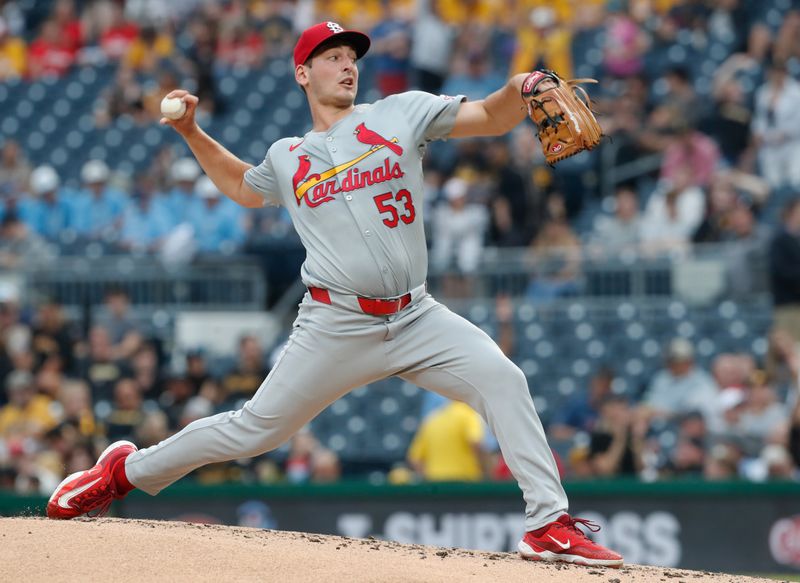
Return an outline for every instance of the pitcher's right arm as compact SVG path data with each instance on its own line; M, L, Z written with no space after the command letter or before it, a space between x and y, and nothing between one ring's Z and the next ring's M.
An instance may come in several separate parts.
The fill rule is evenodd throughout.
M186 105L186 112L181 118L174 120L162 118L159 123L173 127L184 139L205 173L223 194L244 207L253 208L263 207L265 201L262 195L253 190L244 180L244 173L253 166L239 159L197 125L195 118L196 109L199 99L187 91L179 89L171 92L166 96L173 98L181 98Z

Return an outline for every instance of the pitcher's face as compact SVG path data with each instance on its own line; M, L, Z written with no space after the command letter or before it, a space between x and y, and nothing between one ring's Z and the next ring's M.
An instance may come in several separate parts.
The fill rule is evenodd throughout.
M355 102L358 86L358 72L356 52L352 47L345 44L324 49L315 55L304 65L299 66L297 71L298 81L305 88L310 99L314 99L324 105L332 105L338 107L349 107Z

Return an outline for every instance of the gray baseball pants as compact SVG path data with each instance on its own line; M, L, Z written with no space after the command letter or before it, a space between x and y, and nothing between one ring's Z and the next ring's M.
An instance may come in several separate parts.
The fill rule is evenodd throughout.
M434 300L422 286L413 291L410 305L396 315L375 317L361 312L354 297L331 293L331 306L312 300L308 292L300 306L292 334L271 372L251 399L240 410L222 413L193 422L163 442L128 456L125 471L131 484L153 496L194 469L207 464L256 456L277 448L330 404L357 387L394 375L418 386L469 404L485 419L497 439L506 462L522 490L526 505L526 530L534 530L555 519L567 509L567 501L543 428L533 405L524 374L502 352L489 335Z

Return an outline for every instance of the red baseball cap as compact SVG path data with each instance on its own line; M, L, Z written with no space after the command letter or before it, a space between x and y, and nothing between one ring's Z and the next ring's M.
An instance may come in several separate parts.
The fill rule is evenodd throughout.
M318 46L329 39L335 37L340 38L352 45L356 52L357 58L361 58L368 50L370 46L370 39L366 34L352 30L345 30L337 23L329 21L320 23L310 27L303 32L296 43L293 54L295 66L305 64L309 57Z

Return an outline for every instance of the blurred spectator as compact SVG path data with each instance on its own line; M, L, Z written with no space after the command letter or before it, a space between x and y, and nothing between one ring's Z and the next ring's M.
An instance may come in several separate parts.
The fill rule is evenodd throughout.
M166 203L171 216L171 223L174 226L189 220L189 209L196 201L195 184L201 173L200 168L194 159L186 157L175 161L172 168L170 177L174 186L167 196Z
M791 454L785 446L781 444L773 443L764 447L758 459L763 465L765 469L765 479L770 480L784 480L797 479L797 471L792 459Z
M192 385L195 393L200 393L203 386L211 377L208 371L207 361L205 353L202 349L196 349L188 352L186 356L186 378ZM215 398L208 398L213 404L219 399Z
M159 406L166 414L168 421L168 426L170 430L175 431L183 429L184 411L192 397L194 396L192 384L183 375L171 375L166 378L164 384L164 390L159 398Z
M52 19L44 22L36 39L30 45L28 55L29 59L28 64L29 76L35 79L48 76L63 76L73 66L75 59L75 51L71 48L69 39L61 34L59 23Z
M216 32L213 23L201 18L194 18L188 24L188 38L191 44L184 52L185 59L181 60L181 68L194 79L196 88L194 93L199 99L197 114L201 121L205 115L214 114L218 109L218 99L214 74L217 44Z
M108 12L107 19L102 23L102 27L99 39L100 46L108 59L113 61L120 60L127 55L136 41L139 34L138 26L133 22L126 20L122 6L115 3L108 3Z
M0 225L0 268L12 269L24 266L34 266L41 267L45 265L52 259L52 255L45 242L37 235L29 230L26 224L13 213L5 215Z
M138 123L144 123L148 118L144 110L144 89L138 80L134 71L126 66L119 66L113 84L108 86L100 95L95 113L95 120L98 127L106 127L119 117L128 116Z
M387 7L388 13L380 23L371 31L370 36L372 42L370 50L374 64L376 80L376 85L382 96L386 96L406 91L408 87L410 45L410 25L403 17L404 8L396 3L390 3Z
M694 414L685 417L680 426L675 445L670 454L667 464L661 471L661 477L694 477L698 478L702 476L707 465L706 456L705 424L702 416ZM684 428L688 425L696 425L700 429L699 434L693 434Z
M72 371L73 362L73 339L61 305L56 302L44 300L39 306L32 328L31 349L35 357L36 367L40 366L49 356L58 356L62 363L65 371Z
M563 198L557 195L551 195L549 204L551 217L543 226L529 247L534 276L527 290L528 298L534 303L545 303L561 297L567 297L576 294L578 290L582 253L580 241L566 220L566 212L563 205Z
M642 410L649 416L669 418L678 415L698 411L708 417L713 414L713 404L717 397L717 387L712 377L705 371L697 366L694 361L694 346L685 338L676 338L669 343L666 353L666 367L654 375L642 401Z
M69 195L60 186L61 180L54 168L48 165L38 166L30 175L30 195L19 202L18 206L19 216L34 233L50 241L58 242L69 237L68 229L72 221L71 209L69 201Z
M87 381L91 389L93 402L104 401L110 402L113 395L113 388L117 381L128 373L124 363L116 361L113 354L113 345L108 331L100 326L93 326L90 330L88 336L88 342L76 348L77 364L79 376Z
M729 265L728 271L729 291L732 295L742 296L762 290L756 281L766 279L767 251L771 235L769 229L765 225L759 224L751 206L742 200L731 209L727 218L727 226L723 239L737 244L726 246L720 255ZM752 266L751 269L736 269L743 265Z
M172 226L172 216L164 196L157 191L155 179L149 174L142 174L137 179L129 200L123 212L121 221L120 244L123 249L130 251L153 252L158 250L163 240L168 234Z
M73 203L72 226L80 236L91 239L109 239L118 237L123 211L127 202L127 196L122 192L109 184L111 174L107 164L98 158L85 163L81 170L81 181L85 187L75 197Z
M169 430L167 417L165 413L159 410L148 411L136 429L134 442L138 444L140 448L150 447L159 443L169 436Z
M462 296L469 294L470 285L468 277L477 270L482 256L484 235L488 225L488 214L485 206L469 202L468 192L469 184L463 179L455 177L448 180L443 187L446 201L435 208L433 223L433 245L431 253L431 266L440 271L450 271L454 266L458 274L448 281L449 292Z
M323 447L319 447L313 451L311 459L311 483L332 483L338 481L341 477L341 465L338 456L331 450Z
M293 436L290 442L290 449L285 465L285 473L288 481L295 484L311 482L318 483L328 483L336 481L341 477L341 466L337 455L332 451L322 446L308 428L303 428Z
M32 168L24 153L21 149L17 141L8 138L3 141L2 149L0 149L0 193L4 192L15 196L28 188Z
M689 174L683 173L676 178L675 182L662 182L650 196L644 215L642 229L644 245L647 251L656 252L683 249L689 244L694 233L701 223L705 213L705 198L702 190L697 186L691 184Z
M482 99L505 85L506 79L495 72L490 68L487 56L477 52L466 55L465 62L461 68L464 73L452 72L445 82L441 90L445 95L464 95L471 101Z
M171 20L178 21L183 17L182 12L194 8L193 2L172 3L166 3L161 0L126 0L125 4L124 15L128 20L144 25L150 24L161 25L165 24Z
M0 82L18 79L26 75L28 63L27 48L23 40L13 35L4 19L0 16Z
M478 481L484 476L482 444L486 427L479 414L464 402L451 401L424 419L412 441L407 454L408 460L415 471L427 481Z
M752 356L744 353L740 354L723 353L717 355L713 360L711 367L712 375L717 386L720 390L731 388L740 391L744 391L749 385L752 377L755 372L755 362Z
M637 249L643 238L643 220L639 212L638 199L636 192L631 186L621 185L615 190L614 203L614 216L600 215L595 219L593 231L590 239L592 251L600 251L610 256L614 256L621 251Z
M733 480L738 478L738 466L741 459L741 452L735 447L728 443L720 443L711 446L705 460L703 475L706 480Z
M746 396L735 431L745 445L745 451L755 456L770 442L778 438L786 431L789 414L785 404L779 403L774 389L766 380L766 376L761 370L753 375L751 384Z
M530 241L530 226L526 182L513 163L509 145L505 140L494 140L489 143L487 155L492 189L489 202L489 209L491 217L488 236L491 245L517 247L527 245Z
M769 345L765 361L766 362L765 371L767 375L767 381L776 388L781 399L791 405L795 403L800 385L800 354L795 340L790 333L775 325L769 332Z
M85 382L77 380L68 380L63 383L61 387L58 400L61 406L60 424L73 424L81 438L91 438L95 436L98 430L92 409L91 394L88 386Z
M691 129L696 127L697 123L704 115L706 109L705 102L695 91L690 72L687 67L678 65L670 68L665 72L662 78L666 90L659 97L659 104L664 107L669 108L675 124L673 128L681 134L685 132L692 133ZM697 135L683 136L689 138L704 148L708 149L708 142L701 141ZM687 160L691 160L691 155L687 155ZM705 170L713 171L713 167ZM699 162L696 166L701 167ZM699 150L704 154L704 150Z
M9 403L0 409L0 437L13 441L20 441L29 437L39 438L55 425L56 421L50 411L50 399L42 395L36 394L33 377L28 371L13 371L6 379L5 388Z
M144 342L137 349L131 358L131 376L136 382L142 394L143 399L156 400L160 397L163 389L158 356L155 346L149 342Z
M201 395L194 395L188 399L181 413L179 427L185 427L195 421L211 416L214 411L213 403Z
M796 106L800 99L800 84L787 73L785 62L773 61L768 72L767 82L756 93L753 130L761 173L774 189L789 186L800 189L800 166L797 162L800 157L800 109Z
M141 28L137 37L130 46L125 56L124 65L139 73L154 74L172 54L174 50L174 44L171 36L164 27L159 28L149 25Z
M766 182L757 176L734 170L719 173L715 176L709 193L705 218L694 234L693 242L716 242L728 240L737 240L759 244L765 244L766 230L755 223L754 210L764 205L769 196L769 188Z
M416 17L413 23L410 59L416 78L416 87L424 92L439 94L448 72L456 36L454 28L443 20L438 3L434 0L418 0Z
M606 35L606 41L604 49L604 63L606 72L615 77L628 77L639 74L643 70L645 53L649 45L648 37L640 27L638 23L625 12L619 11L608 16L605 21Z
M249 335L240 337L238 348L238 359L237 364L232 371L223 376L222 383L228 398L249 398L257 391L266 377L269 371L268 365L265 361L260 342L256 337Z
M606 367L602 367L590 378L588 390L584 391L579 391L562 407L555 414L549 427L549 434L552 438L563 440L570 439L580 431L589 433L595 428L602 404L612 396L612 385L615 376L613 370Z
M640 468L639 456L642 436L640 432L634 431L635 419L634 414L624 397L616 395L608 395L599 404L599 413L591 432L589 451L589 463L595 475L599 477L620 476L633 476L637 474Z
M73 55L77 55L83 44L83 36L82 25L77 15L74 0L56 0L52 10L52 17L58 28L60 34L64 41L64 45Z
M795 405L792 407L789 419L789 428L787 441L788 445L788 450L796 467L800 467L800 399L795 399Z
M199 198L188 208L187 219L194 229L194 234L198 250L205 253L232 255L243 242L244 234L241 207L223 195L208 176L202 175L195 184L195 190Z
M119 440L133 440L136 428L140 425L144 418L141 394L135 380L125 377L118 380L114 387L114 395L113 404L110 414L103 420L106 438L111 442Z
M774 44L773 55L776 60L787 62L792 59L796 59L800 58L800 11L794 9L786 13Z
M311 475L311 458L313 452L319 445L317 440L308 428L303 428L294 435L290 440L289 451L285 464L285 474L287 479L290 483L297 484L309 482Z
M687 188L694 186L705 188L710 186L720 158L719 149L716 143L707 136L696 130L690 125L683 111L678 109L680 118L674 119L669 129L671 136L667 143L661 167L661 179L665 181L676 185L680 184Z
M252 16L259 24L259 28L265 41L266 56L273 57L286 56L291 52L294 42L291 17L294 13L299 11L292 2L259 2L251 6ZM371 37L374 43L375 38Z
M251 68L259 66L264 58L265 48L264 37L260 34L260 30L250 23L238 21L234 22L228 21L221 24L219 31L216 52L217 63L221 66L232 68Z
M781 216L782 223L771 241L769 253L769 258L771 285L774 307L774 315L775 325L789 333L794 338L795 342L800 342L800 198L793 198L784 206Z
M134 316L131 311L131 304L129 294L122 288L114 287L106 291L103 308L99 311L96 317L96 323L107 331L112 345L112 354L115 359L126 360L131 357L141 344L142 335Z
M556 71L562 78L569 79L573 77L572 52L571 47L572 35L568 27L560 21L553 7L545 5L541 5L533 8L528 14L530 26L520 25L516 30L516 42L515 51L510 68L510 73L514 74L544 68Z
M741 167L748 163L745 158L750 142L750 129L753 113L747 100L747 96L740 80L733 78L722 81L717 81L713 92L714 102L711 112L701 123L701 129L719 145L721 155L725 163L730 166Z

